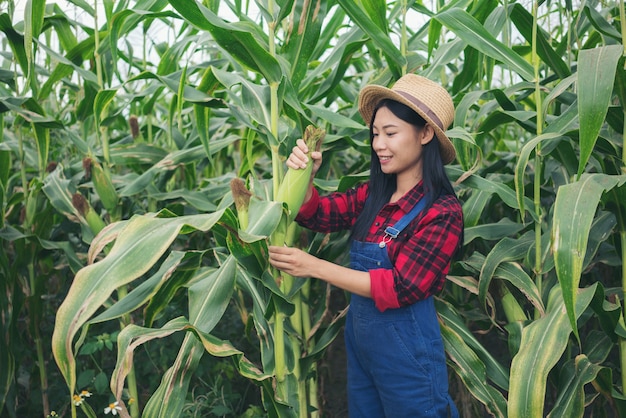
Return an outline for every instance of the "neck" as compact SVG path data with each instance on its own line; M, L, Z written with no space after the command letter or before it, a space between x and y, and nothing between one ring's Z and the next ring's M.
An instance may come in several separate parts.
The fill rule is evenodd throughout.
M422 179L421 172L418 176L411 173L411 175L405 175L396 177L396 192L404 194L410 190L418 184Z
M391 203L395 202L416 186L421 180L423 176L408 176L398 176L396 180L396 190L393 194L390 200Z

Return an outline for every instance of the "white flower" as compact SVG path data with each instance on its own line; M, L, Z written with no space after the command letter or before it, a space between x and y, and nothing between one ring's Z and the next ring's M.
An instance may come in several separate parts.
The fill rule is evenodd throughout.
M119 406L117 400L116 402L109 404L109 406L104 409L104 413L107 414L111 413L113 415L117 415L119 410L120 411L123 409Z
M75 406L80 406L82 404L83 400L83 398L81 396L77 395L73 395L72 399Z
M92 395L92 393L86 390L82 390L84 391L81 391L80 395L82 398L91 397Z

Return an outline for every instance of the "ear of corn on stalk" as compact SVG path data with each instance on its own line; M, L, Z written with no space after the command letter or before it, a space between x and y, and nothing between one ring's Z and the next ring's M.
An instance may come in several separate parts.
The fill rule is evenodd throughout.
M94 160L92 160L91 175L92 173L92 180L97 193L101 200L103 205L109 213L115 212L118 208L119 196L111 180L110 174L107 169Z
M239 221L239 225L242 230L246 230L249 223L249 206L252 193L247 188L243 180L239 178L233 178L230 183L231 190L237 212L237 216Z
M318 148L326 133L324 129L309 125L305 130L303 138L309 150L308 156L309 158L306 168L302 169L297 169L289 168L279 187L278 191L275 196L277 201L286 202L288 210L288 220L287 224L291 223L295 218L303 202L308 190L313 166L313 162L310 157L310 153Z
M74 193L72 197L72 203L82 217L84 218L94 235L97 235L106 225L99 215L92 207L82 194L78 193Z

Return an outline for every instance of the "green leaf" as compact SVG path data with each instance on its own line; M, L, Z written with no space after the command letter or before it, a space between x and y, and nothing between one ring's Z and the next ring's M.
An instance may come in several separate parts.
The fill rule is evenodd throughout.
M26 57L29 65L28 79L34 76L29 71L34 68L33 63L34 40L40 35L43 24L46 4L46 0L28 0L24 9L24 48L26 53Z
M283 53L282 54L290 65L290 79L291 83L295 88L299 87L302 80L306 75L312 57L318 44L323 21L327 11L327 2L316 2L310 1L304 2L298 1L294 3L291 15L292 22L288 31Z
M578 288L582 272L583 262L586 254L590 229L601 197L604 192L620 186L626 183L626 175L614 176L603 174L590 174L582 176L578 182L562 186L558 189L554 206L554 211L552 231L553 239L553 249L556 272L563 293L562 297L570 319L570 323L578 339L578 332L575 319L580 313L575 311Z
M585 354L580 354L575 358L573 366L570 361L562 369L564 374L567 374L567 378L562 375L559 381L560 392L554 407L547 416L548 418L559 417L568 417L583 416L586 404L585 397L585 385L595 380L597 375L602 372L605 368L592 363Z
M244 231L240 231L239 235L242 240L249 243L263 239L271 235L278 225L281 219L283 212L283 206L281 202L273 201L264 201L254 198L250 200L249 213L249 221L248 228Z
M540 135L524 144L521 151L515 167L515 181L517 201L523 218L525 207L524 208L525 196L525 186L524 177L530 156L530 155L535 149L538 146L544 142L552 141L561 138L561 135L557 133L549 133Z
M598 135L606 117L615 79L617 63L623 52L623 47L619 45L611 45L602 47L580 51L578 61L578 108L580 123L580 157L577 176L581 176L588 162L597 140Z
M338 0L339 5L343 8L353 22L370 37L373 43L377 45L382 52L387 58L388 65L393 74L396 79L403 75L402 68L405 68L407 64L406 58L390 39L385 30L381 29L380 24L382 17L377 15L375 22L357 2L350 0Z
M546 315L535 321L523 329L521 345L518 353L512 360L510 376L510 387L508 401L508 417L516 418L544 416L544 401L548 374L561 357L567 345L572 328L568 320L560 288L556 285L550 293ZM577 303L577 312L582 313L595 297L603 297L595 285L581 291Z
M509 384L509 379L508 370L500 364L498 360L490 353L489 349L483 346L476 338L472 332L467 326L457 310L449 303L439 299L435 300L439 317L448 328L461 338L466 348L472 350L485 366L486 378L492 381L503 390L508 390Z
M190 379L203 353L202 348L211 354L218 357L234 356L238 357L237 368L243 376L259 381L266 380L270 376L263 373L230 344L208 334L220 319L230 301L236 275L235 257L229 256L218 270L203 280L199 281L190 288L190 319L189 324L183 317L172 321L159 330L144 330L136 328L132 334L125 335L123 330L118 339L123 339L127 354L132 360L132 349L147 339L164 337L175 331L189 329L198 340L194 340L188 333L184 340L176 360L166 373L159 387L150 399L143 413L154 417L164 417L179 416L183 407ZM119 360L119 355L118 362L120 373L112 377L112 390L114 380L118 400L122 393L123 380L128 371ZM129 337L138 339L132 345L128 344Z
M459 38L463 39L466 43L489 57L496 59L525 80L530 81L534 80L534 71L531 64L529 63L511 49L504 45L499 41L484 28L479 21L463 10L458 8L452 8L435 15L436 19L456 34Z
M189 288L189 320L196 328L205 333L211 332L222 316L231 299L231 295L234 289L236 274L236 258L231 255L222 263L217 271L198 281Z
M164 282L169 279L175 269L179 266L186 254L186 253L175 251L168 255L167 259L161 264L158 271L148 279L135 288L125 296L99 315L88 322L89 325L96 323L108 321L122 316L135 310L144 304L153 297Z
M507 402L499 391L486 382L486 374L485 365L474 352L463 340L460 335L450 328L445 324L440 324L443 339L446 352L450 358L450 365L461 379L466 387L476 399L480 400L485 406L488 411L495 416L502 417L507 416Z
M466 227L464 233L464 246L476 239L479 238L486 240L493 241L500 240L504 238L515 234L523 229L525 225L518 223L516 223L507 218L504 218L496 223L485 223L472 227ZM480 192L472 195L480 195ZM464 207L464 214L465 212L465 205Z
M505 184L501 182L493 181L487 178L473 174L463 179L463 185L476 190L480 190L492 194L497 194L505 204L512 208L518 209L519 205L517 201L517 197L514 191ZM446 166L445 169L451 179L455 179L465 175L465 173L457 168L452 166ZM528 211L534 220L538 220L537 214L529 208L533 207L532 202L528 199L525 203Z
M52 346L55 359L72 393L75 387L76 376L74 350L72 346L74 338L80 329L118 287L127 284L147 272L160 258L184 227L189 227L204 231L210 230L223 216L224 210L210 214L169 218L160 218L152 216L135 216L124 225L108 255L103 259L80 270L72 284L65 299L57 311L55 328L52 337Z
M0 16L0 29L6 36L10 47L14 55L22 70L26 74L28 74L29 68L29 62L25 48L25 41L24 36L17 32L12 25L11 18L7 13L2 13Z
M534 242L534 233L530 231L518 239L505 238L494 245L492 249L486 257L480 273L479 284L479 299L483 308L485 305L486 297L489 290L489 286L496 270L500 264L506 261L511 261L518 260L524 257L531 247Z
M546 33L541 27L538 27L536 34L537 43L536 48L537 54L546 65L561 79L568 77L571 73L567 64L563 61L562 56L553 49L549 41L550 35ZM509 15L516 28L529 44L533 42L533 17L531 13L519 3L515 3L509 8L510 12Z
M107 116L107 110L109 106L115 97L117 93L117 89L103 89L98 92L95 99L94 106L94 113L96 124L98 128Z
M180 13L182 17L198 28L210 32L214 39L225 51L236 59L239 63L248 68L263 75L269 83L279 83L283 75L277 60L268 51L268 47L259 43L251 31L244 25L237 22L231 23L225 21L195 0L169 0L170 4Z

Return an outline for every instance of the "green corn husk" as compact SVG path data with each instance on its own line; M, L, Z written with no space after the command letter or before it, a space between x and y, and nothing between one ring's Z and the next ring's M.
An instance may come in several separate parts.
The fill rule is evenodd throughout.
M515 322L519 321L523 322L528 320L528 319L524 311L513 294L507 289L505 285L501 285L500 288L500 295L503 309L506 316L509 322Z
M84 219L91 230L95 236L106 226L105 222L101 219L99 215L92 207L82 194L76 193L72 196L72 203L73 205Z
M313 166L313 162L310 156L311 151L318 149L326 133L324 129L309 125L305 130L303 138L309 150L309 160L305 169L295 169L289 168L279 187L276 197L277 201L286 202L288 209L288 220L287 224L291 223L295 218L303 202L309 187L309 184Z
M119 196L111 180L109 171L100 164L94 160L92 160L91 168L92 180L97 193L100 198L102 203L109 213L114 213L118 208Z

